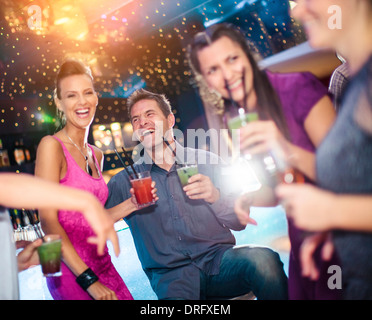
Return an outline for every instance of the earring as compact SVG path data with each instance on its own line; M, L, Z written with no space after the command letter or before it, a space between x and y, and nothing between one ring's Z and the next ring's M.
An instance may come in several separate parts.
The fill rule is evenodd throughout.
M65 126L66 122L66 116L63 111L57 108L57 117L59 121L59 127L63 128Z

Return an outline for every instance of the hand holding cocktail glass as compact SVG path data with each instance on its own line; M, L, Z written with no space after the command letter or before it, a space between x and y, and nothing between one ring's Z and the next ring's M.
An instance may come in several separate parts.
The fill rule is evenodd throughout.
M155 187L155 182L151 178L150 171L145 171L143 172L138 172L137 175L133 174L130 175L130 180L132 187L130 191L132 195L132 200L133 204L138 208L136 209L141 209L149 206L153 204L159 199L156 194L157 190Z
M42 244L42 240L40 239L36 239L36 240L32 242L28 241L20 240L22 241L16 241L16 245L17 249L23 248L23 250L19 252L18 256L17 254L18 271L22 271L27 269L33 266L38 265L40 264L39 257L38 258L37 248Z
M176 170L182 187L184 187L189 183L189 179L193 176L197 174L198 174L198 168L197 164L186 164L188 163L181 164L177 164L176 162Z
M270 120L264 121L258 121L254 121L245 126L240 129L240 148L243 154L249 154L250 156L269 152L275 161L275 164L277 168L277 177L279 182L290 183L294 182L303 183L304 179L303 175L297 170L293 168L289 165L289 159L292 157L290 143L284 136L277 127L274 121Z
M219 192L214 186L211 180L208 176L203 175L198 172L198 165L195 163L185 163L181 164L176 164L176 168L179 179L183 189L188 197L193 200L198 200L202 199L210 203L213 203L219 199Z
M224 119L226 124L230 130L230 134L233 135L233 130L239 130L239 146L236 147L244 154L244 159L251 160L254 156L261 164L262 168L266 171L265 175L272 176L278 183L283 182L290 183L295 182L303 182L303 177L289 165L288 159L292 156L291 152L290 143L281 132L273 120L260 120L259 114L259 110L255 108L248 110L247 103L247 92L245 84L245 70L243 67L242 74L242 80L244 91L243 105L239 105L233 99L231 90L225 78L225 86L229 96L232 106L225 113Z
M155 203L158 199L156 192L155 183L152 179L149 171L137 172L134 167L133 161L126 152L124 148L122 148L125 156L132 170L131 172L130 172L119 154L115 148L115 151L125 170L127 171L132 187L129 192L132 194L132 202L136 209L141 209L149 206Z
M280 146L284 150L286 150L288 141L284 137L275 124L274 121L270 120L266 121L259 120L251 122L247 125L240 128L240 148L243 153L256 154L267 152L273 149L276 145Z
M196 161L190 162L185 162L181 161L177 156L176 152L171 146L169 142L164 137L163 140L164 142L174 155L176 168L180 183L183 189L188 197L193 200L204 200L210 203L213 203L219 199L219 192L214 186L212 182L209 177L198 173L198 166Z
M209 203L214 203L219 199L220 195L219 191L213 184L213 183L209 177L199 173L192 176L188 179L188 184L182 188L188 197L193 200L204 200Z
M60 267L61 265L61 239L59 235L46 235L39 238L32 242L28 241L17 241L16 243L17 249L23 248L24 249L17 254L18 271L22 271L32 267L40 264L42 269L43 275L46 277L54 277L62 275Z
M24 249L18 256L18 260L19 268L25 269L32 265L41 264L42 270L45 277L56 277L62 275L61 271L61 267L62 249L61 251L62 244L60 235L44 235L40 227L37 222L39 221L38 217L29 210L25 210L34 229L38 239L33 242L26 245L17 245L17 247L24 247ZM37 250L38 260L37 258L35 252Z

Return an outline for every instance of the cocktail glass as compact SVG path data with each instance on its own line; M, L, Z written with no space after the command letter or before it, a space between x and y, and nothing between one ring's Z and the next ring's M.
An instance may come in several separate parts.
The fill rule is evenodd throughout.
M37 248L39 257L40 263L42 267L42 271L45 277L55 277L63 275L60 268L61 266L61 237L58 235L46 235L43 237L44 241L43 244Z
M239 129L244 126L248 123L253 121L257 121L259 119L258 114L258 113L254 111L245 113L239 110L239 115L229 119L227 122L228 127L230 130Z
M144 172L139 172L136 174L131 174L130 177L130 181L134 191L138 206L140 208L146 207L155 203L155 199L153 197L151 183L152 183L152 179L149 171L142 171Z
M183 187L187 185L188 183L189 178L198 173L198 168L197 164L188 164L184 163L186 164L177 164L176 167L177 173L182 186Z

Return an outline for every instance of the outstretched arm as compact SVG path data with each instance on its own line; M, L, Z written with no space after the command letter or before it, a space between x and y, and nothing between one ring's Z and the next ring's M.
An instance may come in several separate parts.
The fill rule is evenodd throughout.
M372 232L372 218L371 214L372 208L372 195L355 195L337 194L317 188L311 185L303 184L305 185L280 185L276 191L277 195L282 201L286 208L287 213L298 227L312 231L325 231L333 229L337 229Z
M58 209L74 210L82 212L87 220L91 225L97 236L93 241L97 243L99 252L102 252L107 240L111 241L117 255L119 254L119 247L117 235L114 229L113 222L98 200L91 194L82 190L70 188L32 176L28 174L0 173L0 185L4 186L0 194L0 204L9 207L19 208Z

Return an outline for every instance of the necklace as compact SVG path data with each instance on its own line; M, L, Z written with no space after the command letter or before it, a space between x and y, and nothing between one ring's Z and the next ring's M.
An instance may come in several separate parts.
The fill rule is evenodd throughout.
M88 160L89 159L88 155L90 155L90 149L88 148L86 143L85 142L85 146L87 150L87 155L85 155L78 145L71 139L65 131L63 131L63 132L70 141L79 151L82 155L85 161L86 171L86 172L92 176L92 170L89 165ZM99 171L97 170L98 175L99 173ZM97 169L97 167L95 168Z

